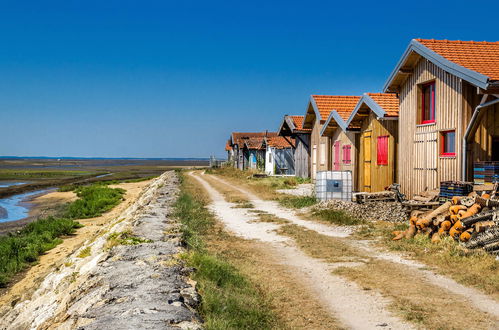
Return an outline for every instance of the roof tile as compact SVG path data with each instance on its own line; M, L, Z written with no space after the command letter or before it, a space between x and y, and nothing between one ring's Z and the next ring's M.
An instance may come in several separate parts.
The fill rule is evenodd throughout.
M499 80L499 42L486 42L441 40L427 39L415 39L420 43L426 47L442 56L448 60L453 62L461 66L489 77L490 80Z
M323 95L312 95L319 111L321 116L321 120L327 120L331 111L336 110L340 116L342 118L346 121L349 117L351 113L354 109L360 98L360 96L345 96Z
M372 99L385 111L387 116L392 117L398 117L399 111L399 100L395 93L366 93Z

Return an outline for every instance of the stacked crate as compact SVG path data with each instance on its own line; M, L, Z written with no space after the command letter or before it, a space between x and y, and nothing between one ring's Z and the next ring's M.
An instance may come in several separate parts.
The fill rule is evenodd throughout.
M466 196L473 191L473 184L469 182L453 181L444 181L440 183L440 190L439 199L441 203L445 203L451 199L455 196Z
M478 185L479 184L491 184L499 181L499 162L493 161L483 161L479 162L474 162L474 183Z

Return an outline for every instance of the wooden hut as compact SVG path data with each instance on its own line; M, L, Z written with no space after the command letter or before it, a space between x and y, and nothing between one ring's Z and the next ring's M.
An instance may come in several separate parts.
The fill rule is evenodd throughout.
M277 136L277 133L273 132L266 132L233 132L231 135L228 143L230 148L232 148L232 152L233 162L234 167L242 170L248 167L248 163L249 159L248 152L245 153L244 149L245 145L245 141L251 138L259 138L263 139L263 137L268 136Z
M294 160L295 146L294 139L287 138L280 136L275 136L271 137L266 137L264 142L266 150L265 161L265 172L269 175L280 175L295 176L295 158Z
M285 115L277 134L284 137L290 141L295 140L294 159L295 176L306 178L310 177L310 137L311 129L303 129L304 116L295 116Z
M400 107L399 122L398 178L402 191L410 197L418 192L439 187L440 182L450 180L472 180L473 162L499 160L499 42L483 42L413 39L409 45L385 84L383 91L398 93Z
M344 123L357 103L360 98L359 96L316 95L312 95L308 104L306 114L304 120L303 129L311 129L310 141L311 155L310 159L311 177L314 180L317 171L333 170L332 147L331 139L328 135L329 129L325 135L321 134L325 123L331 116L331 126L338 122Z
M355 190L365 192L372 192L381 191L388 186L396 181L396 158L398 138L398 116L399 102L397 96L392 93L366 93L361 98L347 121L347 131L356 132L357 138L355 164L357 176L356 186Z
M250 169L265 170L265 155L266 151L265 140L265 136L257 136L255 137L251 137L244 139L244 145L242 149L244 162L243 169Z

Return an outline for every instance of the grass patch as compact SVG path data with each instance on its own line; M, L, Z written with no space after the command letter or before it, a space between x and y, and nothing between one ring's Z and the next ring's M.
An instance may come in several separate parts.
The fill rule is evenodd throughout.
M441 242L433 243L424 235L419 234L412 239L406 240L392 241L393 236L391 231L398 230L405 230L408 224L395 224L384 222L379 222L374 224L370 223L362 227L356 235L361 238L377 239L379 243L393 251L403 252L432 267L441 274L450 276L457 281L465 285L473 286L499 299L499 261L495 257L480 250L467 250L458 243L449 237L443 237Z
M80 171L76 170L72 171L48 170L33 170L25 169L21 170L17 169L0 169L0 180L15 180L38 179L46 179L63 178L96 174L97 175L98 173L90 171Z
M0 237L0 286L4 286L8 283L12 276L21 271L31 264L37 261L39 256L62 242L61 236L72 234L76 229L83 226L74 219L88 218L100 215L104 212L109 210L121 201L124 190L118 189L114 189L98 184L89 186L77 188L77 194L79 199L69 204L65 212L59 217L49 217L32 222L27 225L18 233Z
M104 185L96 184L90 186L78 187L76 190L76 195L80 198L69 205L67 213L68 218L81 219L94 217L102 215L105 212L111 209L122 201L125 190L118 188L110 188Z
M281 224L285 224L289 223L289 221L285 219L272 215L274 214L264 213L257 213L258 215L258 219L255 221L259 222L274 223Z
M283 206L289 208L293 208L298 209L315 205L318 202L316 198L312 196L287 196L279 199L279 203Z
M0 238L0 286L5 286L13 275L21 271L31 263L36 262L41 254L62 242L60 236L72 234L78 228L82 226L80 224L71 219L65 218L48 218L38 220L27 225L19 232L14 235L4 236Z
M152 243L153 241L151 240L136 236L130 231L126 231L122 232L118 232L110 234L107 239L107 243L106 247L109 249L115 246L120 245L136 245L146 243Z
M85 258L91 255L91 247L89 246L81 250L79 254L76 256L79 258Z
M189 253L185 256L189 265L195 268L194 278L198 283L198 288L203 299L199 310L206 322L204 326L208 329L273 329L274 317L267 305L266 300L253 284L249 281L232 265L219 256L212 254L206 249L203 237L209 234L215 224L214 216L206 209L206 199L200 194L199 189L190 184L188 180L182 179L181 193L174 206L176 217L181 221L183 238L189 249Z
M318 209L318 208L311 211L311 217L315 219L339 225L357 225L365 223L363 220L353 217L344 211L331 209Z

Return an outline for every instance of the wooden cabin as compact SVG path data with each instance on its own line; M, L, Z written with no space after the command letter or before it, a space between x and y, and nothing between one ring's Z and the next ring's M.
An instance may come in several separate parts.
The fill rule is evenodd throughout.
M355 190L363 192L373 192L382 191L388 186L397 181L396 172L396 161L398 137L398 116L399 102L396 94L390 93L366 93L360 99L347 121L347 132L355 132L357 136L356 143L355 171L357 178Z
M295 175L302 178L306 178L310 177L310 137L311 129L303 129L304 116L295 116L285 115L277 134L286 138L286 139L295 141L294 158Z
M230 139L226 142L225 149L225 150L227 154L227 161L228 163L232 163L234 160L234 151L231 145L231 141Z
M441 181L460 180L472 181L473 162L499 160L499 42L482 42L414 39L412 40L385 84L383 91L397 93L399 97L399 130L398 177L402 192L410 197L426 189L438 188Z
M327 119L331 116L335 122L343 122L346 120L360 98L359 96L345 96L323 95L312 95L308 104L306 114L304 120L303 129L311 129L310 141L311 155L310 160L311 178L314 179L317 171L322 171L333 170L332 149L333 147L329 136L321 134ZM343 113L349 109L348 115ZM346 117L344 120L342 116Z
M264 137L277 136L276 132L266 132L233 132L230 137L228 144L232 151L233 166L241 170L249 168L254 168L258 167L255 165L258 161L258 157L264 158L265 154L265 148L263 147ZM260 150L259 154L255 149L254 145L260 143ZM248 140L252 139L252 141Z
M243 169L252 169L264 171L265 167L265 155L266 151L265 140L265 136L258 136L256 137L251 137L244 139L244 145L242 149L244 162Z
M265 161L265 173L269 175L278 175L295 176L295 160L294 156L295 150L295 146L294 139L287 138L280 136L275 136L271 137L266 137L264 142L266 150Z

